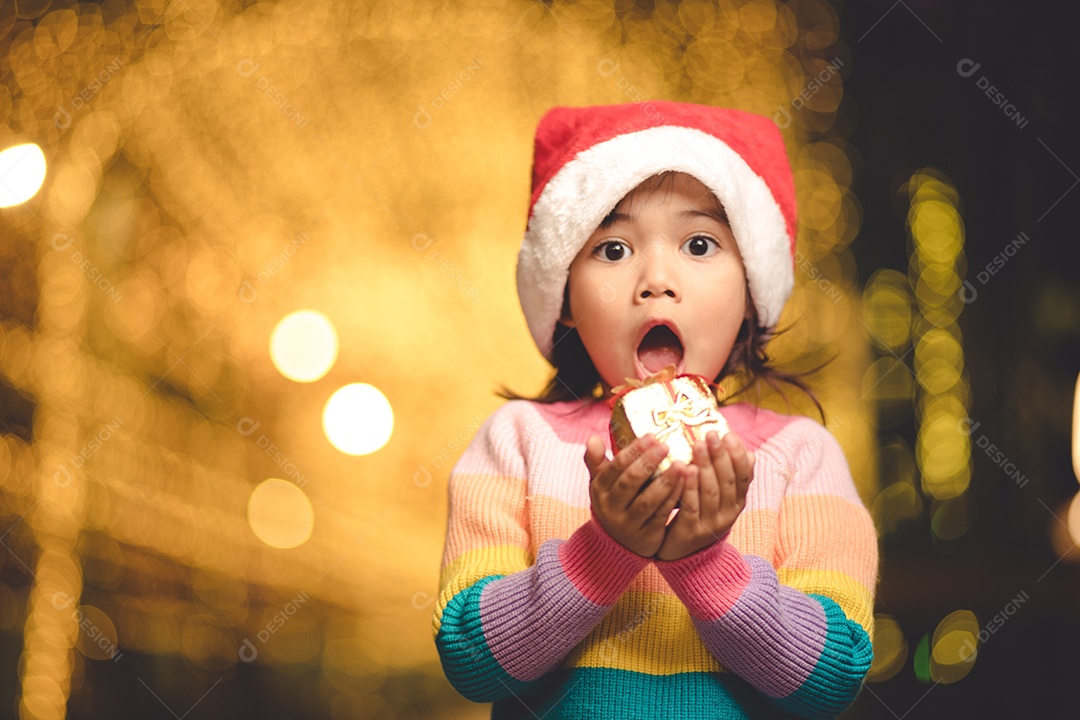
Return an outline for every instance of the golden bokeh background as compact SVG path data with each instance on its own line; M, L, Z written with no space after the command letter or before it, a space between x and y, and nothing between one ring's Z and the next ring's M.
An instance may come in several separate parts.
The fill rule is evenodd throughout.
M157 0L133 3L0 3L0 151L30 142L42 150L45 182L33 197L0 210L0 389L4 422L0 448L0 628L21 649L13 693L19 718L57 718L95 711L92 665L178 657L198 687L138 676L147 693L178 715L251 665L290 677L314 675L320 714L331 717L484 717L487 711L457 698L441 676L429 623L443 541L447 472L485 417L498 406L497 385L535 393L549 377L518 310L513 272L528 205L532 131L550 106L643 102L656 98L738 107L770 116L783 131L795 172L799 218L796 287L773 348L778 359L804 368L836 356L813 383L882 535L926 511L943 540L965 533L965 493L971 478L967 383L957 290L964 273L964 226L956 190L944 173L925 167L907 181L910 271L880 270L860 289L850 244L859 232L861 209L852 192L851 121L838 111L851 61L833 6L820 0L602 2L233 2ZM963 679L979 624L962 607L944 619L923 653L927 672L950 683ZM894 617L882 613L871 680L885 681L908 661L909 646ZM916 419L917 441L878 433L878 420ZM0 178L13 194L34 179ZM761 402L783 408L784 400L765 390ZM791 397L797 411L815 414L805 398ZM385 691L397 678L412 699ZM33 171L31 152L14 164Z

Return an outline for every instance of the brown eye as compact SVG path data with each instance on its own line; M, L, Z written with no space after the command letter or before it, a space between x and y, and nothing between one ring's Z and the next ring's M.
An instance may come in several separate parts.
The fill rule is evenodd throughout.
M712 238L705 236L695 236L687 241L683 246L685 251L692 255L699 257L705 257L710 255L719 250L719 244Z
M611 262L615 262L624 259L632 254L630 248L620 241L607 241L598 246L594 252L603 259Z

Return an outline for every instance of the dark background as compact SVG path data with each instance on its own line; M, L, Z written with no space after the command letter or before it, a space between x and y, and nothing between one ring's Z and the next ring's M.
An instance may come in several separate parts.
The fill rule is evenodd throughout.
M966 229L967 279L979 292L959 318L972 397L971 420L981 423L972 440L984 434L1029 480L1021 487L973 442L973 473L968 498L969 532L950 542L933 541L927 512L884 538L877 610L896 617L911 648L906 666L889 681L868 686L849 713L850 717L1076 717L1079 705L1074 688L1080 665L1080 586L1075 562L1058 561L1049 537L1078 488L1070 453L1072 405L1080 354L1080 287L1075 276L1079 156L1074 138L1077 109L1075 48L1078 30L1066 5L1001 2L848 2L839 7L843 38L854 57L842 108L857 155L855 189L863 210L862 228L852 247L863 284L875 269L885 267L907 274L906 194L901 185L920 167L938 168L955 184ZM918 643L952 609L971 609L984 625L1023 591L1028 597L982 646L971 673L957 683L936 685L916 679L912 661ZM1030 239L983 285L976 276L1022 231ZM979 77L987 77L1027 121L1022 128L978 88ZM981 65L969 78L958 74L957 63L966 57ZM914 443L911 424L894 429Z

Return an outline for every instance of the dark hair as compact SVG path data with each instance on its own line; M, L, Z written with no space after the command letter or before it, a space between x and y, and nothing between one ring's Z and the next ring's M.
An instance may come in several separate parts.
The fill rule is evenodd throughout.
M747 289L747 312L725 365L713 382L717 383L730 376L742 376L739 388L724 398L726 402L750 390L762 382L786 398L781 384L789 385L805 393L812 401L824 420L824 409L804 378L819 371L830 362L831 357L806 371L788 372L774 367L765 347L768 341L790 329L772 331L760 326L756 309ZM556 372L542 392L534 397L520 395L503 386L495 394L505 399L524 399L547 404L551 403L603 397L602 381L575 328L560 324L556 324L550 361ZM564 314L568 306L568 289L564 293Z

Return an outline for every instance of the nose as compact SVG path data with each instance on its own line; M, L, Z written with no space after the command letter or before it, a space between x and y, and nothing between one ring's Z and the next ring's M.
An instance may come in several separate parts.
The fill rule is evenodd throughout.
M658 244L650 246L644 254L637 281L638 285L636 296L640 301L652 297L667 297L677 300L681 297L675 265L675 258L670 257L671 253Z

